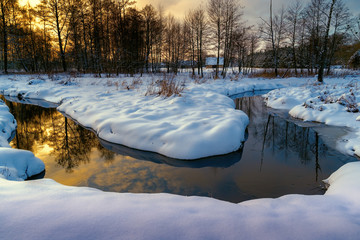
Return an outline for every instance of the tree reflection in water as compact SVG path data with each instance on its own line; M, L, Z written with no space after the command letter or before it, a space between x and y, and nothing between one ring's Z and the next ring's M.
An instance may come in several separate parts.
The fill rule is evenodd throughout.
M327 147L314 129L318 127L322 128L326 126L315 123L305 123L299 120L291 119L285 111L270 109L266 107L261 96L256 96L254 97L243 97L235 100L236 108L245 112L250 117L250 123L248 127L254 142L258 145L261 141L261 155L259 168L261 172L266 157L270 155L280 157L286 161L291 157L289 156L295 154L302 165L306 165L313 164L314 174L316 183L319 179L319 172L321 172L320 159L326 160L329 156L329 148ZM336 151L332 149L330 155ZM246 142L245 146L250 143ZM327 127L331 131L331 127Z
M13 147L29 150L35 153L39 150L35 148L38 145L46 145L52 150L48 153L54 157L58 165L64 168L67 172L71 172L81 164L85 164L89 162L92 148L96 147L107 162L113 160L114 153L102 147L97 139L96 135L92 132L78 125L73 121L65 117L54 108L45 108L37 106L11 102L5 100L11 111L17 121L18 125L14 140L12 141Z

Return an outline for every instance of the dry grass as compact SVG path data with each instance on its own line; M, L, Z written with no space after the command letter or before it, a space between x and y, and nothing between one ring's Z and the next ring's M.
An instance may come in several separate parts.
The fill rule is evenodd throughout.
M159 96L168 97L175 95L176 96L181 96L181 94L184 90L185 89L185 85L183 82L176 80L174 75L167 75L165 73L162 80L152 81L147 90L145 94L145 96L155 95Z
M346 106L346 111L350 112L355 113L359 112L359 107L358 109L356 98L353 92L349 92L351 93L349 95L345 94L344 94L339 98L335 101L341 105Z
M205 77L202 78L198 75L192 75L191 73L191 78L193 78L194 82L194 83L199 84L203 84L207 82L209 78L205 78Z
M136 89L143 84L143 82L140 77L136 77L138 78L133 78L133 80L129 83L125 80L123 81L121 85L123 89L132 90Z

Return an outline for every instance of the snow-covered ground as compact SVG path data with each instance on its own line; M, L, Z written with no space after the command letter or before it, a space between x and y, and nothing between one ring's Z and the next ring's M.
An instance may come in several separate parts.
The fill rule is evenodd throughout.
M10 139L13 132L16 128L16 121L13 116L9 111L9 109L4 102L0 99L0 147L10 147L8 143L9 138Z
M26 182L9 181L0 177L0 235L2 239L163 239L344 239L357 239L360 233L360 162L346 164L325 182L331 186L324 196L287 195L277 199L262 199L233 204L209 198L176 196L167 194L137 194L109 193L89 188L67 187L48 179ZM185 91L178 97L144 96L158 77L101 79L89 77L71 79L65 75L51 80L45 77L18 76L2 77L0 79L0 88L5 95L43 99L60 104L59 109L72 117L85 126L93 128L101 138L144 150L154 151L173 157L190 159L234 151L241 146L248 119L245 114L234 109L234 103L228 96L248 91L299 86L306 86L275 91L268 95L268 104L274 103L273 107L290 109L294 106L304 104L305 116L313 116L306 112L308 108L315 110L314 116L335 108L337 115L348 114L345 118L353 128L357 129L357 113L346 113L346 106L334 103L318 108L322 101L308 100L317 97L315 93L324 91L323 86L314 86L314 90L308 86L314 83L314 79L277 79L273 80L251 79L241 79L237 81L211 80L202 84L194 84L182 76L178 81L184 81ZM6 164L22 155L31 160L36 168L39 164L30 153L11 149L4 143L5 147L0 157ZM12 132L15 122L1 102L0 114L2 126ZM355 78L326 81L342 85L341 89L354 88L348 85L358 82ZM346 93L333 91L335 85L330 86L324 96L340 96ZM11 136L7 134L1 136L3 141ZM359 92L356 86L354 96L358 96ZM328 123L336 125L340 120ZM293 111L301 115L301 110ZM27 165L26 171L33 168ZM13 169L19 169L15 163Z
M287 109L292 117L301 119L305 121L310 121L324 123L328 125L349 127L353 131L337 143L337 149L347 154L360 156L360 77L342 79L338 78L330 79L326 79L324 84L318 85L314 82L310 82L304 86L279 89L272 91L265 95L266 102L269 107L280 109Z
M243 79L238 81L222 80L209 80L205 83L199 84L189 80L188 75L179 76L175 80L186 88L180 97L174 96L166 98L161 96L146 96L148 91L156 87L155 82L159 82L164 79L163 75L146 77L98 78L87 76L79 78L72 78L68 76L59 76L55 79L50 80L47 76L23 76L15 75L13 76L0 78L0 90L5 95L37 99L41 99L61 104L57 109L71 117L84 126L93 129L101 139L120 144L133 148L160 153L166 156L181 159L193 159L230 153L240 149L244 140L245 130L248 123L248 117L242 112L235 109L234 101L226 96L248 91L280 88L286 86L304 84L306 80L280 80Z
M328 181L330 188L324 196L287 195L277 199L262 199L249 201L238 204L224 202L210 198L196 197L188 197L165 194L131 194L102 192L95 189L63 186L48 179L26 182L19 182L0 180L0 196L1 200L0 209L0 231L1 239L53 239L170 239L318 239L358 239L360 232L360 193L359 189L360 181L360 161L346 165L330 177Z

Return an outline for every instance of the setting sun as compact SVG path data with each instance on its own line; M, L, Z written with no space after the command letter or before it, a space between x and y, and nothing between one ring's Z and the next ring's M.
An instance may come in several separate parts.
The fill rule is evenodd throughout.
M22 6L27 5L27 3L30 3L31 6L35 6L40 3L40 0L19 0L19 4Z

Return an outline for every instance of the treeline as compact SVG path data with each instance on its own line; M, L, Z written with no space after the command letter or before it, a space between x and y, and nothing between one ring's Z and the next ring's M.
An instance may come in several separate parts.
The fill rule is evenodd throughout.
M270 15L269 19L262 19L262 23L259 27L264 40L268 42L267 50L263 56L267 61L263 61L269 66L273 66L276 74L278 66L285 68L290 68L294 69L296 75L299 70L305 69L310 73L318 73L321 79L325 68L328 74L333 63L345 65L357 48L351 50L349 55L343 55L343 59L339 59L340 55L335 53L346 45L354 45L356 48L356 43L360 42L360 16L354 17L350 14L349 10L344 1L340 0L312 0L305 6L302 1L295 1L286 8L281 8L275 15L272 10L272 1L270 1Z
M337 50L344 45L350 45L359 40L360 20L351 16L343 0L311 0L309 4L304 6L301 1L296 1L278 12L273 13L271 0L269 2L269 16L263 16L261 24L257 26L248 26L242 14L245 10L237 0L208 0L205 5L189 11L181 21L170 15L165 15L163 10L149 5L137 10L132 0L43 0L35 7L18 5L18 0L0 0L0 32L1 65L6 74L9 70L19 70L31 72L75 71L101 73L134 73L157 72L163 67L169 72L177 73L181 67L191 68L193 73L202 76L206 57L211 56L216 57L216 77L225 76L229 69L240 72L248 71L254 67L273 67L276 75L278 67L293 68L296 72L306 69L311 72L317 72L322 66L329 68L335 60Z

